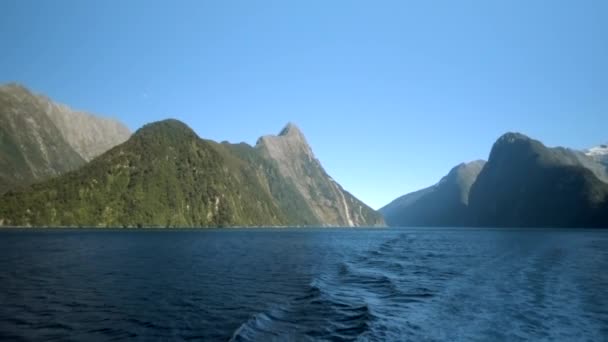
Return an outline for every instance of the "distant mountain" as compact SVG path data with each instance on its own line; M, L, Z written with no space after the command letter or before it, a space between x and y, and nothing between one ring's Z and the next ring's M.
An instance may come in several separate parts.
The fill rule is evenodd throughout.
M283 175L280 163L288 161L297 165L300 155L285 156L286 160L271 159L262 152L263 147L252 147L246 144L217 143L201 139L186 125L176 120L167 120L146 125L136 132L128 141L113 148L78 170L33 186L28 191L10 192L0 198L0 224L9 225L60 226L230 226L331 225L349 221L337 215L336 221L326 221L311 209L320 205L313 201L320 201L332 208L337 208L344 203L328 203L327 197L309 198L302 195L295 182ZM350 201L349 206L364 214L349 213L353 225L374 225L382 222L379 215L360 202L346 194L341 194Z
M608 184L608 169L603 165L593 158L580 151L568 148L560 147L549 148L548 153L552 156L551 158L562 164L566 165L581 166L589 170L600 180Z
M382 217L375 211L357 199L345 190L327 174L313 153L304 136L297 126L290 123L276 136L265 136L260 138L255 147L263 156L275 162L281 175L288 181L294 185L297 190L302 196L316 219L325 225L346 226L354 226L383 224Z
M583 152L585 153L585 154L597 162L601 163L602 164L608 168L608 144L604 144L589 149Z
M600 180L594 167L578 154L564 148L548 148L538 141L516 133L506 133L494 144L488 161L472 186L469 199L469 209L472 225L479 226L531 227L608 227L608 185Z
M83 112L73 111L67 106L60 104L56 104L47 99L48 105L52 109L47 111L47 113L62 135L70 145L84 160L89 161L113 147L125 141L130 137L131 133L129 129L121 123L115 120L96 116Z
M436 185L400 197L380 210L389 226L469 226L492 227L608 227L608 178L605 167L598 163L604 155L602 147L590 150L585 153L562 147L548 148L538 141L517 133L507 133L498 139L494 145L487 163L481 161L457 166Z
M468 224L467 209L470 189L484 165L485 161L479 160L468 163L463 163L455 167L435 185L400 197L379 210L383 215L386 222L389 226L463 226Z
M118 122L93 116L82 112L74 112L66 106L55 103L46 97L34 94L27 89L17 84L0 85L0 194L10 189L14 189L64 173L84 165L87 161L114 146L125 141L130 135L129 130Z

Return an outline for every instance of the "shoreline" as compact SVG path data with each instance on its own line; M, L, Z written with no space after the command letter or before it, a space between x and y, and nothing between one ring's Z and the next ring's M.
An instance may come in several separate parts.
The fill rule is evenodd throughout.
M229 226L225 227L207 226L194 227L186 226L175 227L157 226L141 226L143 227L131 226L124 227L118 226L0 226L0 230L5 229L9 230L12 229L72 229L76 230L80 229L111 230L207 230L220 230L243 229L308 229L312 228L323 229L379 229L392 228L388 226Z

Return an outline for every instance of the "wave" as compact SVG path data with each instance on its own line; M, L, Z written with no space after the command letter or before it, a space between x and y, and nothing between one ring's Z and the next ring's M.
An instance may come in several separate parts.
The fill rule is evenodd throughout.
M311 282L302 295L295 297L288 303L276 306L268 310L254 315L234 332L230 341L311 340L327 339L354 340L369 330L370 325L374 317L368 303L356 301L354 297L345 296L335 291L328 291L335 287L325 283L320 277Z
M363 339L384 334L381 327L388 320L396 318L392 314L396 310L403 312L404 306L428 300L436 294L431 289L411 283L403 283L403 279L408 270L401 254L406 249L411 247L412 239L406 234L402 234L382 243L376 249L366 250L329 265L316 273L316 277L297 295L290 300L253 315L233 332L231 341L315 340L342 340L347 341Z

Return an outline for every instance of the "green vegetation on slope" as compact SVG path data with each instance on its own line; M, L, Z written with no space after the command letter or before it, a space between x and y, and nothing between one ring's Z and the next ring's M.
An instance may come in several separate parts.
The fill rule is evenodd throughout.
M218 144L218 148L223 148L242 159L245 163L244 167L253 169L248 172L254 173L260 182L271 195L287 219L287 225L296 226L300 225L305 226L322 225L323 223L315 217L304 197L298 191L292 181L281 176L275 161L264 158L260 154L255 148L245 143L237 144L231 144L225 143Z
M308 226L329 224L315 215L311 208L318 205L339 206L322 199L323 204L312 203L304 197L292 180L281 174L278 161L265 157L258 149L245 144L218 143L201 139L186 125L176 120L166 120L144 126L127 141L95 159L80 169L32 186L23 192L11 191L0 198L0 225L31 226L130 226L195 227L214 226ZM350 194L343 192L350 208L359 205L359 216L366 218L360 203L355 202Z
M254 170L245 166L243 161L224 152L212 143L200 139L190 128L175 120L167 120L144 126L125 143L114 148L80 169L42 184L34 185L30 191L17 193L11 191L0 200L0 220L6 225L61 226L190 226L285 225L289 221L257 179Z

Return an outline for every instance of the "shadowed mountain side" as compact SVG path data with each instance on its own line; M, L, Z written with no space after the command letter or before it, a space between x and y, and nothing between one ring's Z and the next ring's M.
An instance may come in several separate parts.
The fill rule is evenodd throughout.
M471 223L477 226L536 227L608 227L608 184L600 181L593 171L583 164L578 164L565 153L563 148L547 148L540 142L516 133L506 133L494 144L488 161L471 190L470 199Z
M461 164L455 167L435 185L403 196L395 200L380 210L389 226L463 226L467 224L467 211L469 191L477 176L486 162L480 160Z
M606 169L594 159L601 159L604 150L596 147L591 154L561 147L547 148L541 143L518 133L507 133L498 139L494 145L488 163L478 162L458 165L436 185L400 197L380 210L389 226L472 226L503 227L608 227L608 189Z

